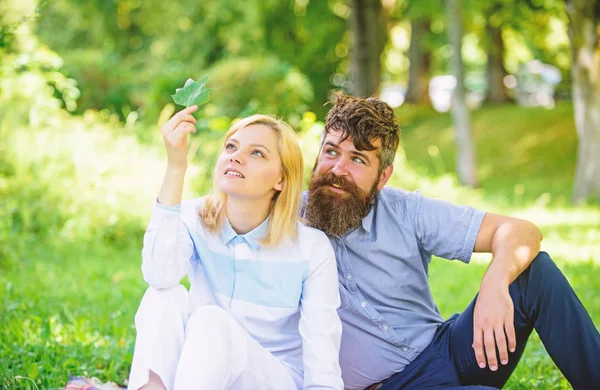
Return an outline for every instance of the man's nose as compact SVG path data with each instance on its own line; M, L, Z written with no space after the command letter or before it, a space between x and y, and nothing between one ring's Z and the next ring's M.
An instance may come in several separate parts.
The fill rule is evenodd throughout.
M348 174L348 164L346 160L342 158L340 158L335 164L332 169L332 173L333 173L337 176L344 176Z

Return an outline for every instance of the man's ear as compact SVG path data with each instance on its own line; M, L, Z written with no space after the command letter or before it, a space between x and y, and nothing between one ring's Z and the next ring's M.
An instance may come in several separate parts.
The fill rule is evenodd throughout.
M390 165L383 170L380 176L379 181L377 187L378 191L381 191L382 189L386 184L390 178L392 174L394 169L393 165Z

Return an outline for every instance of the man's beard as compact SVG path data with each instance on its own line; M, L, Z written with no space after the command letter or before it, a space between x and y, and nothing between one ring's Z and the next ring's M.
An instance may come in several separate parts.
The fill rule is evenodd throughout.
M360 188L354 183L350 182L345 179L330 172L319 175L313 172L309 185L309 193L305 211L305 217L312 227L319 229L332 236L340 236L359 227L362 220L369 212L378 192L376 182L368 193ZM337 194L327 187L334 184L348 192L341 194Z

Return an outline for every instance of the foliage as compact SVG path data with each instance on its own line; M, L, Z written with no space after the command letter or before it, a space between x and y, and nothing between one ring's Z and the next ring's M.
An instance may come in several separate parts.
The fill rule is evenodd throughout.
M128 112L137 111L141 119L156 116L169 101L163 92L173 90L191 75L205 71L230 58L277 58L283 63L294 63L296 73L306 80L317 99L304 102L313 110L323 112L322 105L332 87L330 78L344 60L345 55L336 55L336 44L343 41L346 28L345 20L335 14L342 1L253 0L242 2L231 0L182 1L170 4L155 0L142 1L134 0L90 1L62 0L51 3L41 16L36 32L38 36L64 58L66 75L80 81L82 96L80 112L88 108L101 109L107 108L124 120ZM263 107L262 98L270 98L266 94L254 96ZM54 26L65 26L58 30Z
M313 91L307 78L295 67L274 57L242 57L228 59L217 63L209 72L214 88L213 104L215 105L215 114L233 117L243 117L257 112L270 113L287 118L294 117L298 119L300 115L308 109L310 103L313 99Z

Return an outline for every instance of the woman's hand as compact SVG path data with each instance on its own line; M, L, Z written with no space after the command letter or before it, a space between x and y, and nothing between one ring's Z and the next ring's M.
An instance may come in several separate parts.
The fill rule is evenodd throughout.
M187 150L188 146L187 133L196 132L195 125L196 121L192 114L199 107L195 106L191 106L175 114L162 128L162 132L168 158L168 164L158 198L159 203L169 206L174 206L180 204L181 200L184 179L187 166Z
M198 106L195 105L182 110L173 116L168 122L163 125L161 129L167 153L169 168L187 168L187 151L188 145L187 134L196 132L195 124L196 120L191 114L197 110Z

